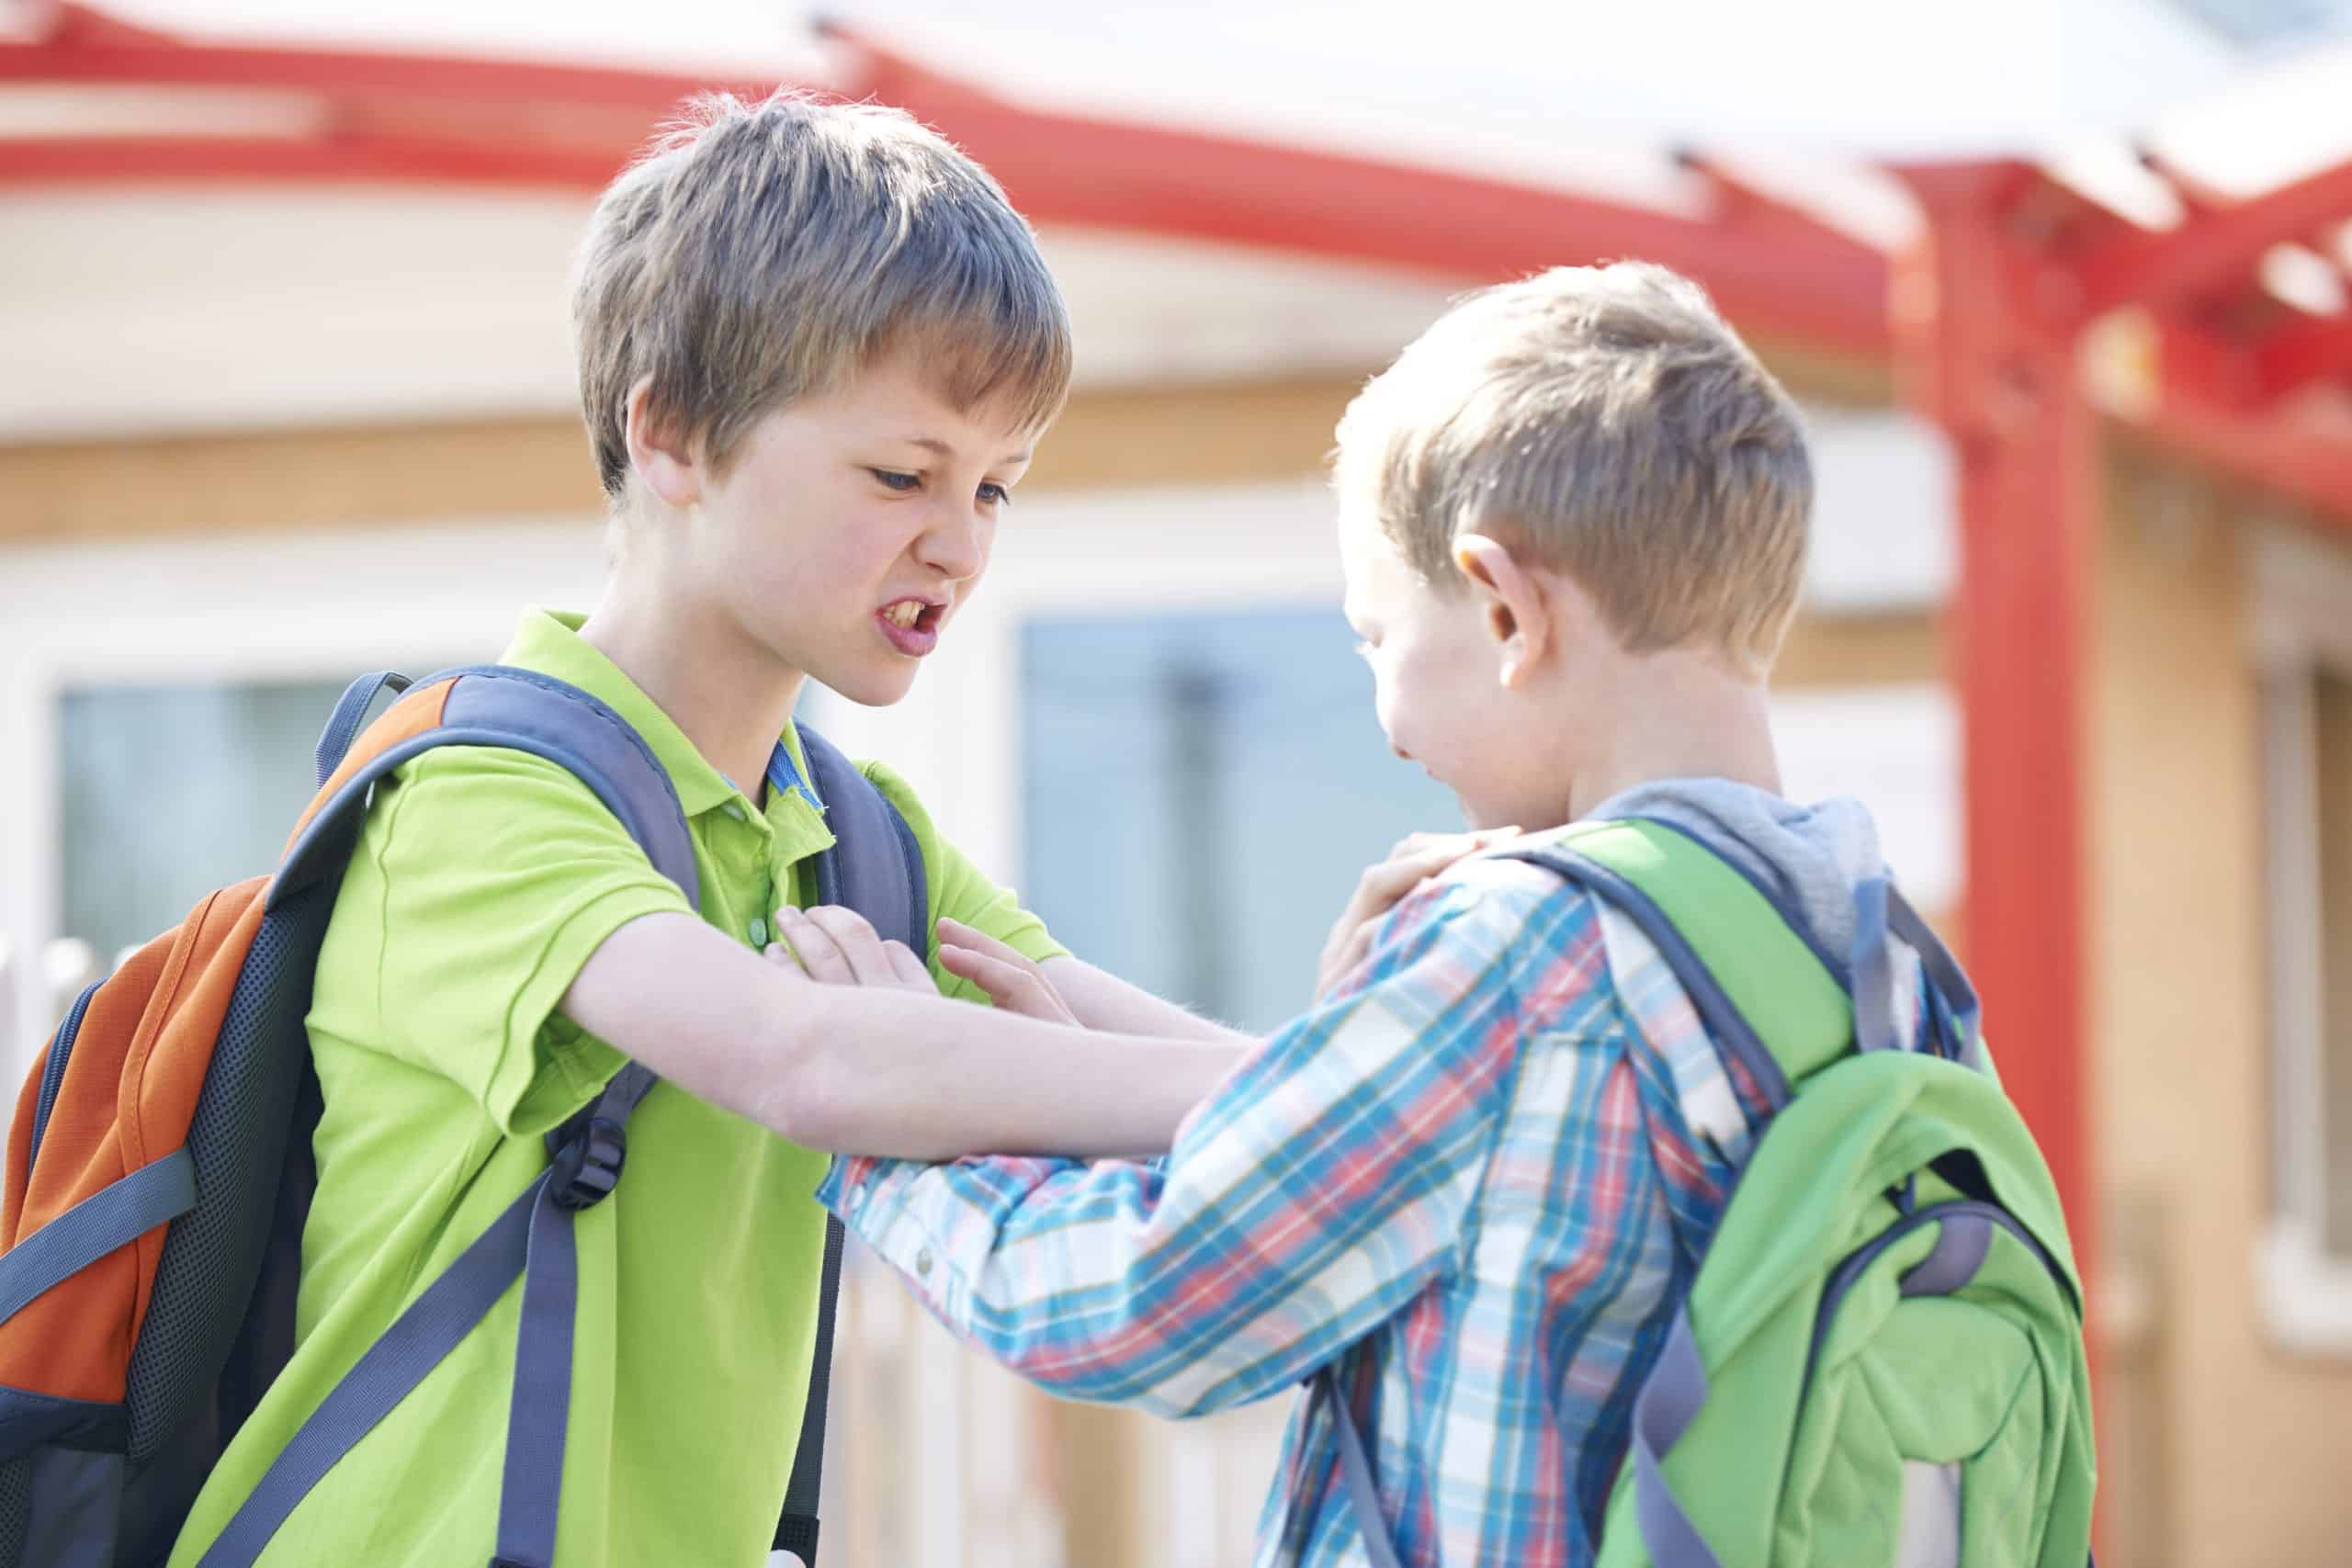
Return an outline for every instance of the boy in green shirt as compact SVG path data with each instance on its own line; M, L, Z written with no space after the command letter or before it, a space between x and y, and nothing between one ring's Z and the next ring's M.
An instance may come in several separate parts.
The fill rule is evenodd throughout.
M193 1565L308 1416L386 1327L546 1166L543 1140L631 1058L662 1079L630 1119L627 1182L577 1219L579 1302L556 1558L567 1567L763 1562L794 1453L812 1354L824 1213L810 1198L833 1147L933 1158L993 1148L1102 1154L1167 1147L1178 1122L1237 1058L1239 1039L1080 963L940 838L909 788L879 766L866 773L907 819L922 850L933 918L955 922L929 973L948 994L1042 1008L1032 976L986 952L991 942L1050 970L1071 1011L1129 1044L983 1013L947 1047L933 1029L887 1029L894 999L825 989L768 961L779 908L816 902L811 859L833 841L789 722L807 678L869 705L898 701L983 573L998 518L1067 391L1071 350L1064 307L1024 225L984 172L899 112L781 96L754 107L718 99L615 183L599 206L582 254L574 304L584 409L611 511L612 574L593 615L526 614L502 660L582 687L634 726L674 783L692 835L702 907L692 908L585 786L560 766L517 751L452 746L413 760L379 788L324 940L309 1026L323 1100L293 1358L213 1472L172 1560ZM436 1568L491 1556L522 1292L514 1291L325 1476L277 1531L264 1562ZM827 1011L846 1002L891 1038L847 1054ZM926 960L898 947L889 961L920 973Z

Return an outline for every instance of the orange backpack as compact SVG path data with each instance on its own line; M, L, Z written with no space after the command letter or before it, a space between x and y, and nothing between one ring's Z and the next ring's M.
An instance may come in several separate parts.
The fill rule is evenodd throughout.
M162 1562L212 1466L291 1354L302 1226L316 1179L309 1141L321 1107L305 1027L317 954L377 781L424 750L458 743L526 750L564 765L600 797L659 868L699 904L693 849L673 785L640 736L593 695L531 671L474 666L415 686L389 672L356 682L338 705L318 749L320 790L298 823L277 872L218 891L75 1001L17 1099L0 1204L0 1568L119 1568ZM571 1371L571 1213L609 1195L622 1171L628 1113L656 1080L633 1063L590 1105L548 1137L548 1168L445 1274L427 1287L311 1416L202 1561L205 1568L249 1564L304 1494L520 1280L526 1294L494 1566L550 1568ZM838 843L818 864L820 898L859 908L886 933L925 952L926 898L919 850L899 813L831 746L804 728L802 745ZM816 1501L841 1233L828 1233L815 1371L776 1542L814 1564ZM407 693L361 734L368 708L386 686Z

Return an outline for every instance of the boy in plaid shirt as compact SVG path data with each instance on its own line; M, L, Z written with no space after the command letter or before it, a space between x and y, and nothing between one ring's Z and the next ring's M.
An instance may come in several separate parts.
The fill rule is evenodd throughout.
M1245 1059L1184 1122L1165 1164L1001 1157L942 1165L857 1158L837 1161L820 1193L957 1335L1054 1393L1190 1416L1282 1393L1329 1366L1373 1444L1385 1533L1408 1564L1589 1563L1632 1412L1765 1105L1752 1085L1727 1072L1679 980L1632 922L1542 867L1486 852L1452 864L1370 925L1336 927L1316 1004ZM1540 845L1578 819L1645 815L1696 830L1808 919L1832 950L1849 937L1853 885L1883 869L1869 814L1849 799L1801 807L1780 797L1765 677L1798 600L1813 483L1797 411L1692 284L1656 266L1560 269L1470 298L1363 391L1340 425L1336 476L1349 616L1375 674L1379 717L1396 750L1454 789L1475 828L1515 824L1501 850ZM1302 1393L1261 1527L1259 1563L1311 1568L1367 1561L1323 1393ZM801 964L820 980L892 984L870 936L827 910L786 928ZM1053 970L948 931L1003 1004L1054 1018ZM1917 956L1898 947L1898 1013L1917 1015Z

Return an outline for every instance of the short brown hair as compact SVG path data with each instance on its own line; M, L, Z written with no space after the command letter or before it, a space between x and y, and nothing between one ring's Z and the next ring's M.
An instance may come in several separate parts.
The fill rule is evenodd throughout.
M1769 667L1793 613L1802 580L1814 482L1800 415L1792 400L1723 321L1697 284L1654 264L1621 263L1601 267L1559 268L1464 298L1364 389L1341 419L1335 470L1344 502L1368 504L1409 564L1434 585L1461 584L1452 553L1457 533L1486 530L1522 546L1591 593L1618 639L1634 652L1708 643L1756 671Z
M753 423L801 395L822 392L885 354L914 346L948 400L964 408L1003 400L1020 428L1043 428L1068 395L1072 355L1068 311L1026 225L986 171L902 111L783 92L753 106L725 94L703 96L603 194L580 252L572 307L583 409L604 490L617 500L627 488L626 402L631 386L650 374L653 403L722 468Z

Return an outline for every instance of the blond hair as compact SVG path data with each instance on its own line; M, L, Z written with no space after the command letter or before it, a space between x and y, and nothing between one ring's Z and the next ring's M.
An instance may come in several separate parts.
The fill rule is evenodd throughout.
M804 395L821 394L883 355L911 349L944 397L960 408L1001 404L1013 428L1042 429L1058 411L1069 390L1072 353L1067 309L1027 227L990 175L903 111L782 92L754 106L723 94L703 96L603 194L580 252L572 299L582 407L605 491L617 501L627 491L626 399L638 379L651 376L651 404L679 436L697 441L721 471L758 419Z
M1800 416L1792 400L1726 325L1699 286L1657 265L1623 262L1601 267L1559 268L1464 298L1363 390L1340 421L1334 470L1344 503L1368 505L1408 564L1441 590L1463 585L1453 547L1458 533L1492 533L1568 575L1593 598L1614 637L1633 652L1709 645L1757 673L1769 667L1794 610L1804 566L1814 483Z

